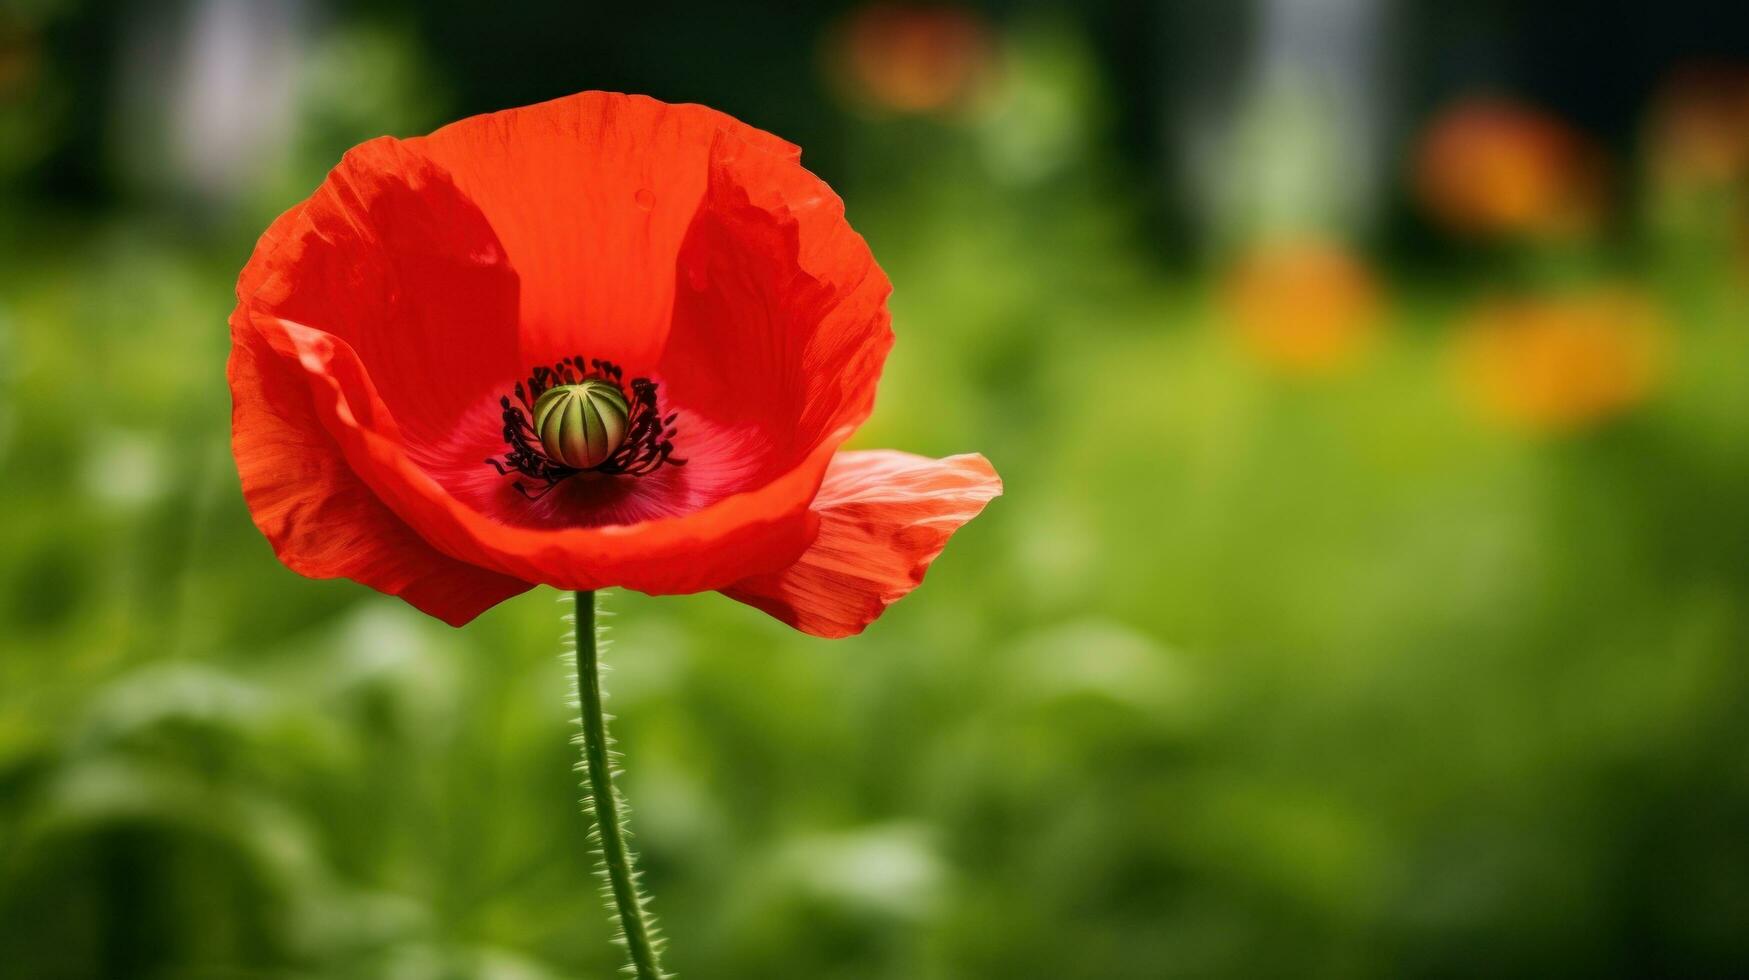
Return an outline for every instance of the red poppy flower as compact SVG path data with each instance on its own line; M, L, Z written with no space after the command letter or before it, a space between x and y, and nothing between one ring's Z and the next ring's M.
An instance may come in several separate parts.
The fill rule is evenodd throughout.
M537 582L575 591L620 586L656 595L721 590L815 636L853 635L916 585L949 536L1001 491L995 471L977 454L934 460L891 451L840 452L839 446L866 418L892 337L885 302L891 287L830 189L800 165L798 148L707 108L597 92L464 120L419 139L379 138L351 150L312 196L270 225L240 277L232 330L233 445L249 510L283 562L305 576L354 578L457 626Z

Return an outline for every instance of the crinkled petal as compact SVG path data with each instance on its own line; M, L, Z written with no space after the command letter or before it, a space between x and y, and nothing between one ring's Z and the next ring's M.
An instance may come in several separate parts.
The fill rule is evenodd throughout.
M938 460L896 451L846 451L835 456L813 508L820 520L818 537L794 565L780 571L750 578L722 591L730 597L753 606L806 633L827 639L858 634L892 604L916 588L953 533L981 512L1002 490L1000 479L985 457L973 453Z
M839 433L801 465L756 490L739 493L688 515L624 525L546 529L503 524L459 501L411 458L393 416L386 410L357 354L342 339L308 326L257 314L250 325L276 356L270 369L299 377L308 388L319 424L336 441L350 466L384 503L440 552L524 580L584 591L619 585L654 594L690 593L716 588L752 573L789 564L810 541L814 524L806 503L813 499L834 447L849 434Z
M586 92L543 103L464 119L410 142L445 169L486 215L523 280L519 326L524 359L531 365L577 354L617 361L635 371L647 371L664 345L673 297L675 257L705 190L708 158L716 133L729 132L794 167L801 151L792 145L709 108L607 92Z
M357 353L376 388L408 437L423 443L442 442L468 408L494 392L519 367L516 345L518 279L486 218L441 169L399 141L383 137L350 150L313 196L270 228L272 248L257 252L239 282L239 298L253 311L319 327L346 342Z
M843 203L823 182L796 164L726 133L717 136L705 198L681 248L672 329L660 368L675 403L723 428L764 433L774 444L768 458L777 469L791 465L835 431L860 425L872 410L879 373L893 342L886 302L892 288L864 241L845 220Z
M346 577L403 599L424 612L458 627L499 602L531 587L529 583L442 555L391 511L353 471L316 418L307 387L297 378L275 368L279 359L252 331L239 334L227 368L233 395L233 444L244 496L254 520L282 562L295 571L314 578Z

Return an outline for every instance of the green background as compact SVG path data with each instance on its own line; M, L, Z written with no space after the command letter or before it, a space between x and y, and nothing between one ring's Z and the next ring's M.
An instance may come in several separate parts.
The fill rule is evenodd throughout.
M1670 28L1611 64L1594 50L1632 36L1636 23L1553 6L1529 23L1482 4L1459 45L1423 5L1394 5L1395 123L1368 189L1376 220L1323 225L1363 247L1390 294L1382 343L1356 370L1329 380L1287 380L1251 361L1223 328L1216 282L1244 221L1198 218L1199 195L1172 176L1174 54L1251 29L1213 5L994 6L983 16L1006 61L992 107L918 116L870 108L832 81L839 10L370 3L345 9L281 3L293 86L258 145L189 157L185 122L218 83L177 84L175 44L211 6L0 0L0 977L610 977L617 966L584 837L560 658L561 595L541 587L455 631L361 585L304 580L280 566L248 518L228 451L227 328L233 281L259 231L358 140L594 87L709 103L801 143L893 279L897 344L860 446L987 454L1008 491L953 540L924 587L857 639L818 642L723 597L612 594L611 699L643 865L681 977L974 978L1742 974L1749 965L1749 293L1718 209L1661 223L1638 194L1640 121L1661 71L1732 38L1663 3ZM1480 295L1594 281L1628 282L1660 304L1674 331L1673 367L1655 396L1622 417L1559 436L1528 436L1479 421L1446 370L1453 319ZM1448 241L1404 197L1404 142L1442 101L1484 81L1575 117L1613 156L1612 218L1600 238L1550 254ZM1580 24L1604 34L1582 45L1548 42ZM1445 70L1453 62L1509 66L1496 76Z

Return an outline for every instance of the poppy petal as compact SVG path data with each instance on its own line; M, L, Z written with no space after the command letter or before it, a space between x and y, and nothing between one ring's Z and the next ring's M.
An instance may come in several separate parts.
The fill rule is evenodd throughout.
M861 424L872 409L878 373L893 342L886 300L892 288L861 237L846 223L842 201L822 182L790 159L767 152L727 132L717 135L704 200L679 252L673 322L659 369L667 395L682 412L682 436L691 427L732 436L736 451L723 460L704 458L698 468L739 467L746 482L768 480L809 456L830 434Z
M517 370L516 307L519 284L494 233L479 209L456 188L446 173L400 141L382 137L351 149L311 198L268 230L275 247L251 262L239 284L239 297L255 310L296 322L312 324L346 341L359 356L386 405L394 411L408 437L422 444L443 443L465 412Z
M580 353L621 363L634 372L649 371L666 337L674 287L674 258L705 190L708 157L716 133L727 132L793 164L801 152L795 146L706 107L607 92L586 92L543 103L464 119L410 142L453 176L457 186L484 211L522 278L520 325L524 359L529 366Z
M849 432L836 433L803 463L757 490L738 493L684 516L617 525L549 529L507 525L462 503L415 461L358 356L343 339L315 328L256 313L247 322L273 356L262 367L300 379L309 390L317 421L339 447L354 471L394 513L443 554L521 579L579 591L621 586L658 595L704 591L793 562L810 540L812 525L807 503L812 500L835 447Z
M795 564L781 571L748 578L723 592L730 597L753 606L806 633L827 639L857 634L889 607L920 584L927 569L953 534L1002 492L1001 480L984 456L973 453L937 460L896 451L846 451L836 455L813 506L820 522L818 536Z
M293 377L270 368L276 359L251 332L238 333L227 370L233 394L233 442L243 493L253 518L281 561L296 572L314 578L346 577L400 598L455 627L466 623L486 609L531 587L528 583L450 558L434 549L386 507L355 474L313 414L309 391Z

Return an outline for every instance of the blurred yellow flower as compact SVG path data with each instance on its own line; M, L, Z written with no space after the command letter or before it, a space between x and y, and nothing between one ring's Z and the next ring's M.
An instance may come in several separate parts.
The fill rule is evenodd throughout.
M1481 238L1564 238L1585 235L1600 223L1604 207L1604 168L1602 156L1585 138L1559 120L1528 107L1500 100L1473 100L1457 104L1441 114L1425 132L1413 160L1413 188L1423 208L1444 228L1462 235Z
M1569 432L1619 415L1648 399L1662 378L1670 336L1662 315L1648 298L1626 289L1598 289L1581 294L1500 300L1484 304L1462 321L1456 341L1454 362L1458 381L1467 401L1486 418L1511 428L1537 433Z
M1272 242L1257 247L1240 259L1226 274L1221 296L1228 320L1249 353L1271 368L1299 376L1329 375L1354 365L1371 345L1378 329L1381 302L1379 285L1365 261L1338 243L1313 239Z
M852 99L893 113L922 114L955 110L968 104L993 74L996 49L988 23L977 11L955 6L871 3L851 14L837 42L829 47L833 71Z

